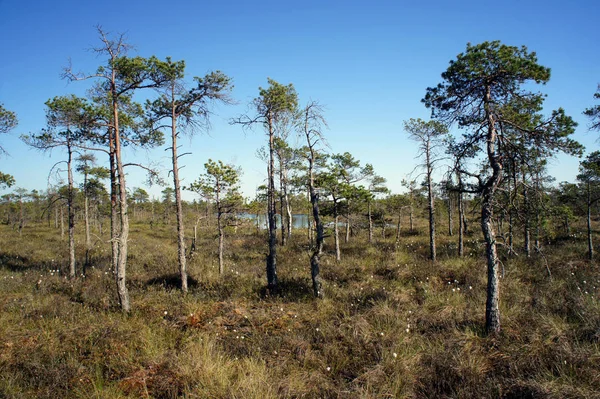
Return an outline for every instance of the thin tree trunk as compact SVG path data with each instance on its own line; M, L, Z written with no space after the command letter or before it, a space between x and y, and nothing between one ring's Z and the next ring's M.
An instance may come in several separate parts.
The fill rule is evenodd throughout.
M122 161L121 144L119 125L118 104L115 92L113 90L113 110L114 132L114 151L118 182L118 198L119 206L118 213L120 224L119 234L117 239L118 247L118 251L116 273L117 290L121 308L125 312L129 312L131 308L130 303L128 290L126 284L126 270L128 250L128 245L129 223L127 197L125 173Z
M68 223L69 245L69 276L72 280L76 275L75 248L75 221L74 198L72 164L72 152L70 144L67 144L68 159L67 162L68 186L68 196L67 200L68 212ZM68 137L67 141L71 139Z
M223 256L224 246L224 230L222 224L221 215L219 212L218 219L219 243L218 253L219 267L219 274L223 275L224 271L224 260Z
M460 257L464 256L464 222L463 224L464 216L464 205L462 189L462 179L459 171L457 174L458 184L459 191L458 191L457 195L459 218L459 226L458 249L458 256Z
M591 209L592 205L591 196L591 188L589 180L587 183L587 227L588 249L588 256L589 260L593 260L594 256L594 251L592 237L592 226Z
M348 209L346 215L345 237L345 243L347 243L349 242L350 234L350 226L351 222L350 217L350 204L348 200L347 205Z
M287 222L287 238L288 242L291 239L293 226L293 218L291 206L289 199L289 197L287 191L287 182L286 180L286 184L284 187L284 192L285 208L287 216L286 220Z
M217 179L215 192L216 196L217 218L218 235L219 239L218 250L219 272L220 275L223 275L224 271L223 248L224 250L224 230L222 224L222 211L220 197L220 193L221 189L219 181Z
M171 100L172 108L171 112L172 148L173 181L174 185L176 207L177 229L178 255L178 260L180 272L181 288L184 293L188 293L188 278L185 251L185 233L183 215L183 209L179 176L178 158L177 151L177 122L176 105L174 95L175 88L171 87Z
M61 203L60 210L60 221L61 235L61 239L64 239L65 230L64 225L64 208ZM22 205L21 208L22 210ZM21 218L22 220L22 215ZM22 214L22 211L21 212Z
M430 254L430 258L434 263L436 260L436 249L435 234L435 230L434 197L432 181L432 170L430 156L430 152L429 143L428 141L426 149L426 157L427 177L428 199L429 222Z
M449 236L453 236L453 217L452 200L450 194L448 194L448 199L447 203L448 209L448 234Z
M397 227L396 229L395 244L396 249L398 249L400 241L401 225L401 215L399 212L398 216Z
M307 215L307 230L309 245L313 245L313 226L311 220L311 213L313 213L312 204L312 200L310 186L310 182L307 190L309 203L309 207Z
M524 172L522 177L523 185L523 189L524 211L524 232L523 230L524 236L524 251L527 257L531 256L530 231L530 213L529 204L528 191L525 179L525 174Z
M87 168L84 174L84 185L83 189L84 199L84 210L85 228L86 246L86 250L84 268L83 272L85 276L87 267L89 267L90 260L89 258L92 245L91 242L90 226L89 213L89 205L88 190Z
M278 287L278 283L276 267L276 259L277 243L276 230L277 228L275 215L276 211L274 173L275 169L274 154L274 132L273 123L274 123L272 115L269 115L268 119L269 135L269 157L268 180L268 220L269 226L268 253L266 261L266 269L268 288L271 291L276 291Z
M508 208L509 206L509 215L508 238L508 251L510 257L514 254L514 225L513 227L514 221L514 208L512 204L512 190L510 182L510 179L508 179L508 193L509 203Z
M321 298L324 296L322 290L322 284L320 278L320 258L322 253L324 238L324 233L323 224L320 217L318 204L319 196L314 187L314 177L313 172L314 154L311 147L311 157L309 167L309 188L312 207L313 218L314 218L316 225L316 244L311 259L311 274L313 286L313 292L316 298Z
M341 260L340 246L339 243L339 229L338 224L339 218L337 206L338 206L336 199L334 197L334 240L336 256L336 260L339 261Z
M372 243L373 239L373 227L372 216L371 201L368 201L367 206L368 204L368 213L369 233L369 243Z
M286 232L287 224L284 220L284 214L285 203L284 192L284 188L283 167L281 157L280 159L280 170L279 174L280 186L279 202L280 214L281 239L281 245L285 247L287 240L287 234Z

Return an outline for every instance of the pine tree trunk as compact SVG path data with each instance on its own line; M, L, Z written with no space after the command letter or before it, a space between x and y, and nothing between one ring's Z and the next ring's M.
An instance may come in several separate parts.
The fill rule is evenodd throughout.
M448 234L449 236L453 236L453 217L452 200L450 196L450 194L448 194L448 199L447 203L448 209Z
M493 201L496 190L502 179L502 166L496 152L496 146L497 136L494 116L490 110L491 96L491 87L486 87L485 108L488 121L487 146L487 153L489 162L494 174L490 176L484 186L482 195L481 225L486 245L487 270L486 315L485 325L487 334L498 334L501 328L500 321L499 298L499 263L497 253L495 232L492 225L493 217Z
M350 206L349 202L347 203L348 209L346 215L345 237L345 243L347 243L349 242L350 234L350 226L351 222L350 217Z
M458 205L459 219L459 223L458 252L458 256L460 257L464 256L464 226L463 222L464 216L464 209L463 196L462 192L458 192ZM459 190L461 186L461 183L459 183Z
M401 214L398 214L397 228L396 229L395 244L396 250L398 249L400 241L401 225Z
M312 207L313 218L314 218L316 225L316 244L311 259L311 274L313 286L313 295L318 298L323 298L322 284L320 278L320 258L322 253L324 238L324 233L323 224L320 217L318 203L319 197L314 186L314 180L313 169L314 155L311 147L311 157L309 167L309 188Z
M118 251L116 273L117 291L122 311L129 312L131 308L130 304L129 293L126 284L126 270L128 250L128 245L129 223L126 184L124 169L122 161L121 140L119 126L118 104L116 95L113 91L113 110L114 132L114 151L118 182L118 199L119 207L118 211L119 227L119 232L117 240L118 247Z
M219 182L217 180L216 193L217 219L218 235L219 239L218 248L219 274L223 275L224 271L224 261L223 257L224 243L224 229L222 223L222 213L220 197L220 190L221 190Z
M368 213L369 233L369 243L372 243L373 239L373 227L372 216L371 201L368 201Z
M528 192L525 179L525 173L523 173L523 189L524 211L524 227L523 225L524 231L523 230L524 238L524 251L527 257L531 256L530 231L530 218L529 203Z
M172 167L175 199L176 207L177 229L178 259L181 283L181 288L184 293L188 293L188 280L186 259L185 238L185 232L183 216L183 206L182 204L178 162L177 147L177 120L176 107L174 97L174 87L171 91L172 109L171 113L172 145Z
M591 187L589 181L587 183L587 224L588 252L588 256L589 260L593 260L594 256L594 251L592 237L592 226L591 209L592 205L591 196Z
M287 241L291 240L293 225L293 218L291 206L289 199L288 190L287 170L284 164L283 171L283 177L284 181L283 190L283 197L285 205L286 218L287 226ZM283 213L282 216L283 218Z
M435 234L435 230L434 197L432 181L432 171L429 148L429 141L426 148L426 157L427 177L428 199L429 223L430 254L430 258L434 263L436 260L436 249Z
M492 205L489 198L484 198L482 205L481 224L486 246L487 272L487 290L486 313L486 331L489 333L495 333L500 331L499 293L499 272L497 252L494 232L492 222Z
M68 214L68 224L69 246L69 276L72 280L76 275L75 246L75 218L74 199L74 195L72 165L72 152L70 144L67 144L68 158L67 163L68 185L68 196L67 200ZM70 137L66 140L69 141Z
M287 224L284 219L284 209L285 207L284 190L283 167L280 160L280 171L279 175L280 185L279 201L280 215L281 239L281 245L285 247L287 240L287 234L286 232Z
M277 228L275 215L276 211L275 196L274 170L275 165L274 158L274 129L272 116L269 116L268 120L269 134L269 157L268 180L268 219L269 227L268 252L266 265L266 269L268 288L271 291L276 291L278 287L278 282L276 268L276 259L277 243L276 230Z
M61 235L61 239L64 239L65 230L64 225L64 208L61 204L60 209L60 221ZM21 208L22 210L22 207Z
M84 188L83 192L84 196L84 211L85 227L86 247L86 251L84 267L84 275L85 275L87 267L89 267L90 259L89 259L92 246L91 241L90 227L89 212L89 201L87 189L87 171L84 175Z
M339 220L338 209L337 210L338 204L335 198L334 199L334 240L336 256L336 260L339 261L341 260L341 257L339 241L339 229L338 224Z
M313 244L313 225L311 221L311 213L315 213L313 211L312 199L311 194L310 183L307 191L309 203L310 203L307 215L307 230L309 246Z

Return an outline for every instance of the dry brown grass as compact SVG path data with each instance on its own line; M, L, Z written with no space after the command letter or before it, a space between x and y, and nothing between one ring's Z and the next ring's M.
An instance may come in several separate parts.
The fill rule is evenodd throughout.
M298 234L290 246L279 251L278 271L283 290L276 297L264 294L264 238L244 229L228 239L226 275L218 276L213 235L201 235L200 248L190 261L191 291L186 297L179 292L172 226L153 228L140 224L133 227L129 273L133 313L121 315L116 302L107 244L100 241L92 254L93 266L84 278L69 282L59 270L66 270L66 244L52 228L33 226L26 228L21 238L5 226L0 226L0 397L15 398L388 398L591 398L600 397L600 315L598 266L585 261L585 243L574 237L545 249L553 279L549 280L542 257L506 259L501 302L503 333L492 339L483 333L485 294L485 270L476 234L468 238L468 256L460 260L452 255L454 237L439 236L440 260L436 265L428 261L426 239L423 235L404 235L397 253L391 236L370 246L361 235L343 247L343 261L326 256L323 263L326 299L312 299L305 234Z

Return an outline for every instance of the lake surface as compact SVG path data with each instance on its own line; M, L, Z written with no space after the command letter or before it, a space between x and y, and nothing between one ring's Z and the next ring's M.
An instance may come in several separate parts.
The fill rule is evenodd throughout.
M255 223L258 223L258 226L263 229L267 228L268 219L267 214L259 214L257 219L257 214L245 213L241 213L237 216L243 219L251 220ZM292 214L292 225L293 229L304 228L308 228L309 219L307 214ZM279 229L281 227L281 216L278 214L276 214L276 223Z

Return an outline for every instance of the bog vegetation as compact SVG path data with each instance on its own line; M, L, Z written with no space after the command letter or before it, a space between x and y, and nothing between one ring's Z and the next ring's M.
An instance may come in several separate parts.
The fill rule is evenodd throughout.
M91 81L90 98L58 97L47 101L47 126L22 139L39 150L64 149L65 181L44 191L16 189L2 197L0 215L0 397L191 398L453 397L554 398L599 397L600 277L594 253L600 184L600 151L583 158L577 182L556 184L546 171L546 159L559 151L582 157L584 147L570 138L577 124L561 109L545 111L543 94L529 89L550 79L550 72L528 49L495 42L468 45L441 75L441 83L426 89L422 102L432 110L432 120L411 119L404 124L407 138L418 141L422 164L403 183L407 192L393 195L373 167L349 153L331 153L326 145L326 114L318 101L302 105L293 85L269 80L267 88L259 88L250 113L234 118L231 123L265 130L267 183L253 199L239 193L240 169L211 159L193 184L182 186L177 175L186 151L177 144L178 136L199 127L208 128L212 104L233 101L231 78L218 71L185 82L185 62L127 56L128 44L99 30L101 46L96 50L107 62L88 75L64 71L65 79ZM167 133L172 162L171 181L160 199L151 199L144 188L127 185L126 168L141 167L158 176L149 165L135 165L123 158L122 145L161 146ZM18 125L17 116L0 105L0 132L8 133ZM597 131L600 105L583 110ZM143 105L134 102L140 89L156 94ZM1 184L7 189L19 183L11 176L0 173ZM193 203L182 200L182 189L196 193ZM301 148L290 147L291 137L300 137ZM294 214L308 222L294 224Z

